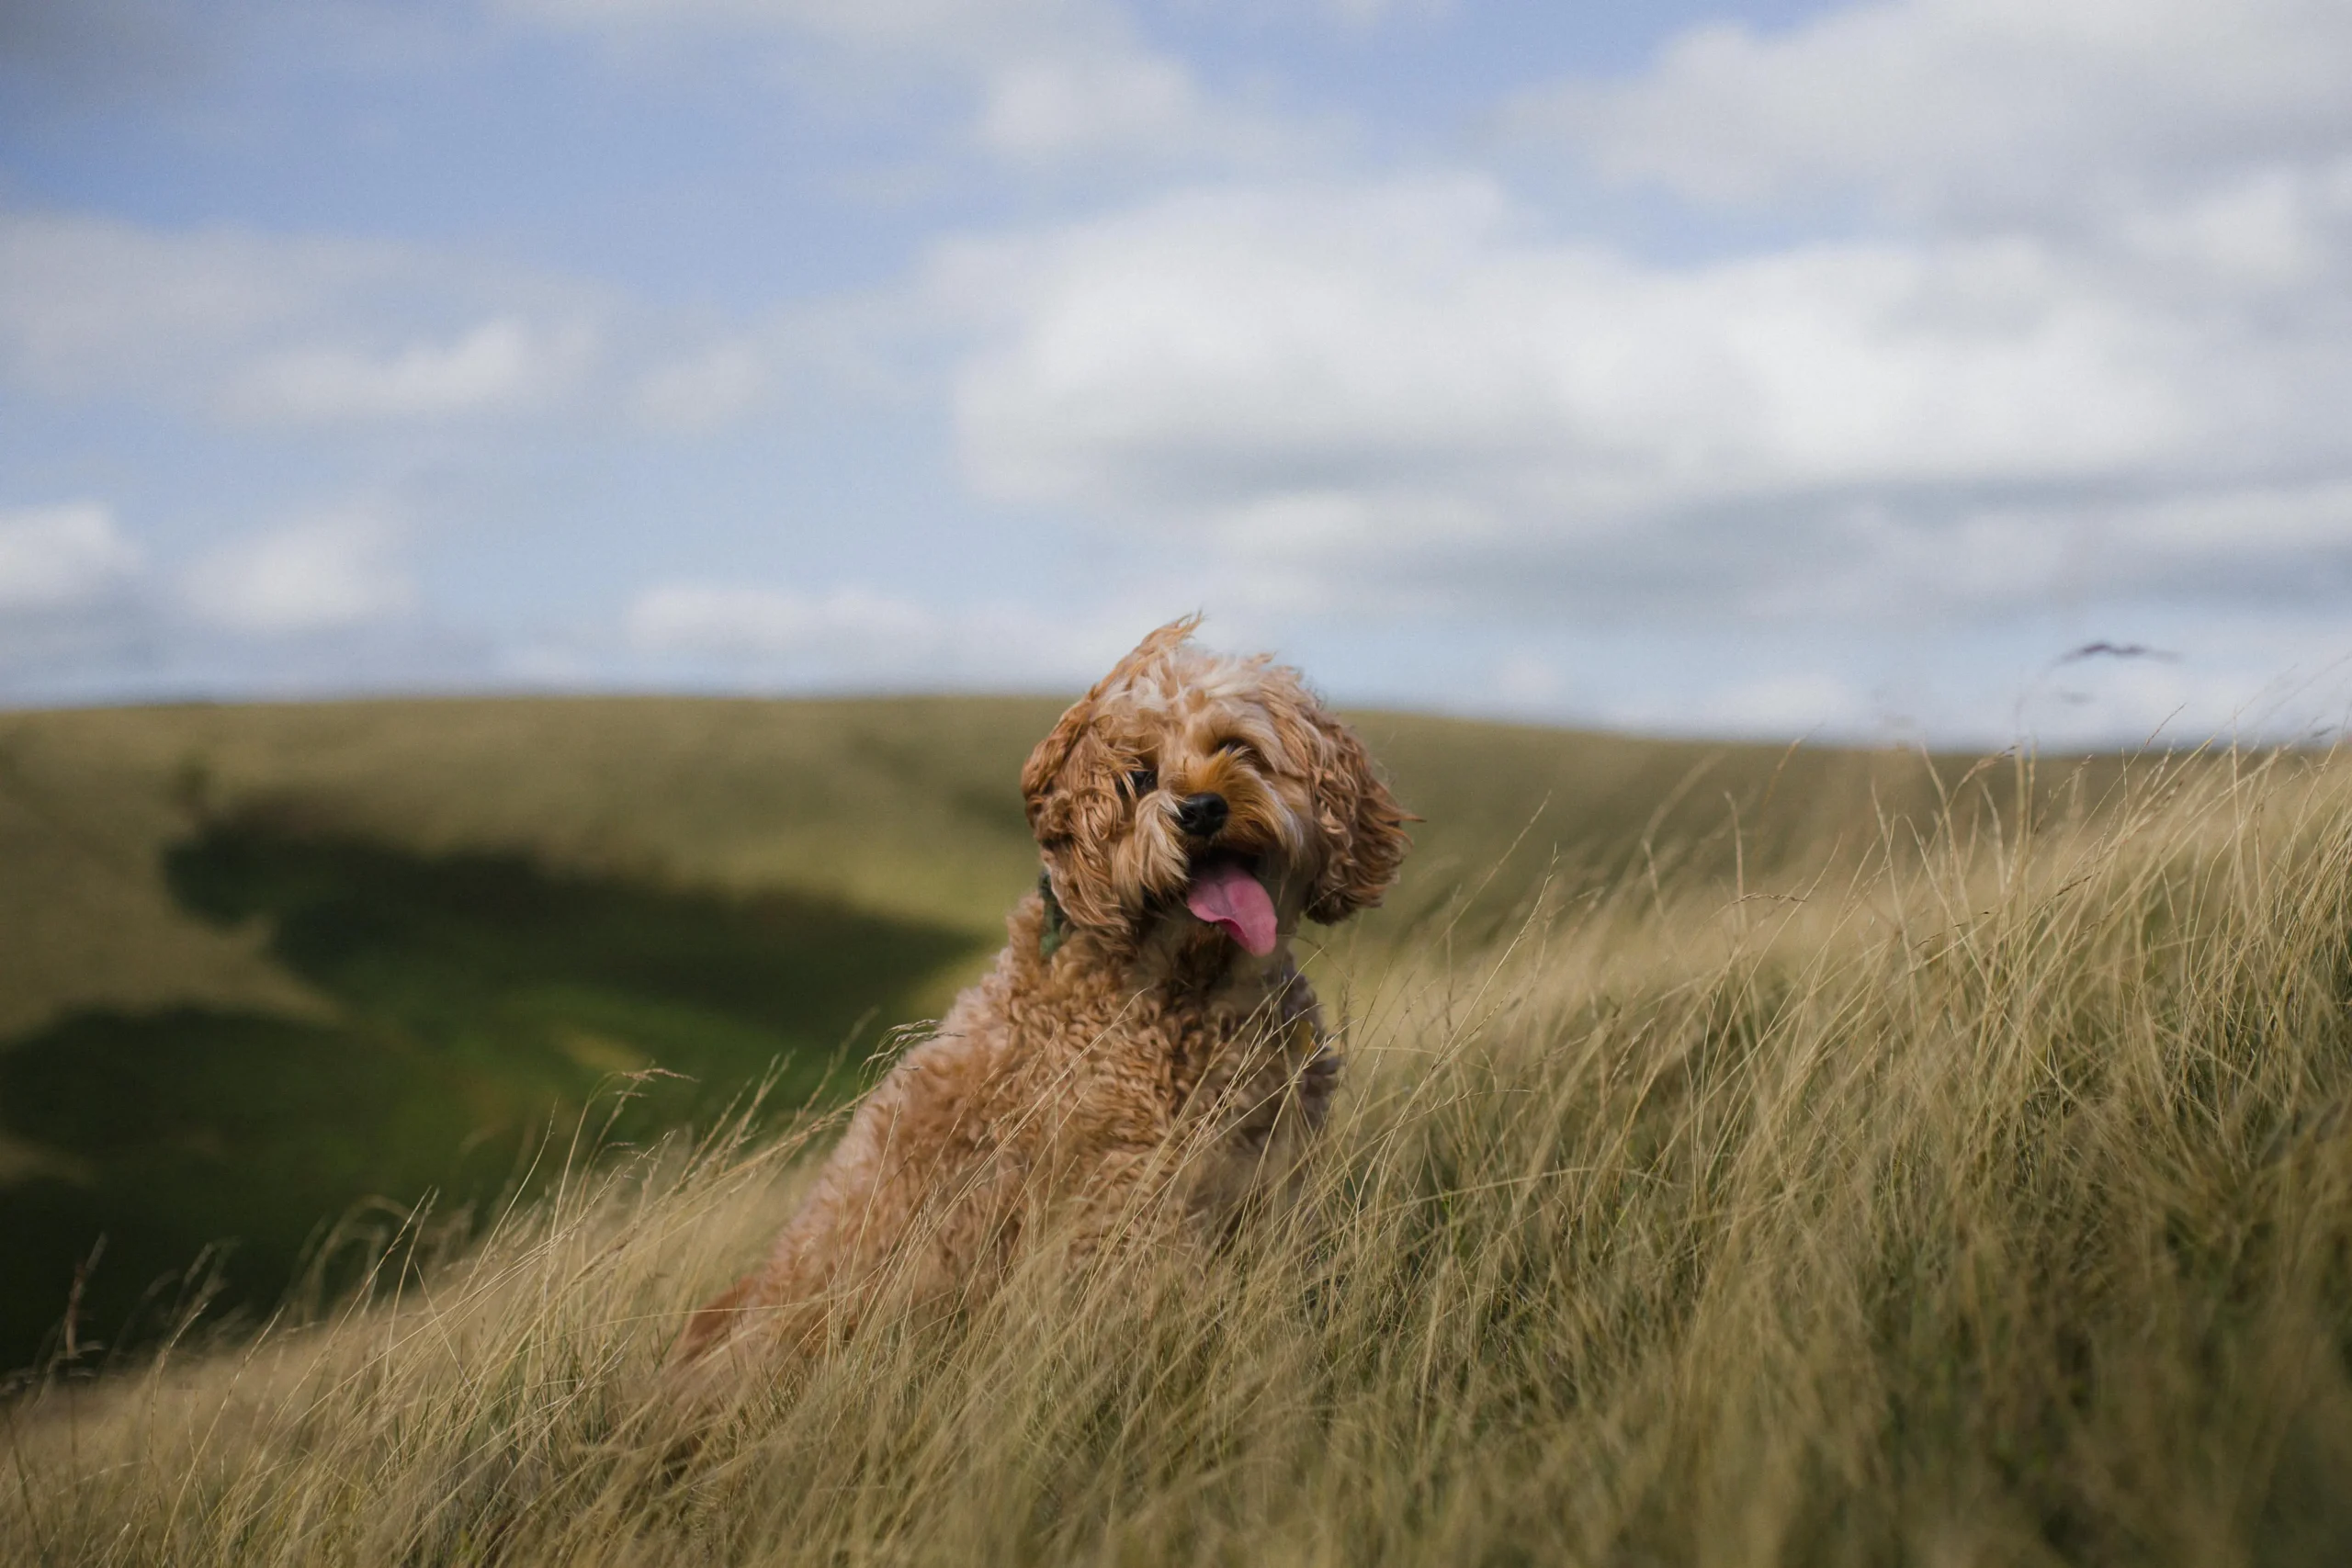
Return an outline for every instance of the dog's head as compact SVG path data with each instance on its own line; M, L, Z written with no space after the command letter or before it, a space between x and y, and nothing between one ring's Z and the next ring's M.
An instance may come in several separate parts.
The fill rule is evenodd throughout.
M1193 617L1157 629L1066 714L1028 759L1022 780L1029 820L1043 852L1055 896L1075 927L1141 939L1157 921L1178 921L1202 940L1234 941L1253 953L1268 953L1303 916L1328 924L1380 901L1408 846L1403 814L1355 736L1324 710L1295 672L1263 656L1238 660L1213 655L1190 644Z

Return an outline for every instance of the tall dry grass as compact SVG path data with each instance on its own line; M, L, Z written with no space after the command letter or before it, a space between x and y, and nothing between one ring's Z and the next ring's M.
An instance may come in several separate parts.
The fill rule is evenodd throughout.
M2143 767L2103 810L2030 824L1976 810L1921 834L1882 823L1882 850L1801 885L1721 885L1638 872L1605 888L1562 887L1499 947L1453 952L1439 925L1387 960L1334 954L1326 984L1350 1016L1354 1075L1301 1205L1215 1251L1152 1251L1072 1272L1041 1261L957 1319L883 1321L685 1452L647 1398L681 1311L755 1251L794 1178L796 1145L659 1151L593 1166L384 1300L85 1384L59 1378L10 1413L0 1557L18 1562L301 1563L1928 1562L2321 1562L2352 1557L2352 787L2324 764L2293 757Z

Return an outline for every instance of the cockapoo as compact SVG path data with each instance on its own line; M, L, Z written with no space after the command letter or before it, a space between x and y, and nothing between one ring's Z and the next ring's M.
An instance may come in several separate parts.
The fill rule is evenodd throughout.
M673 1355L673 1372L697 1383L747 1380L781 1352L812 1349L845 1329L877 1300L968 1300L987 1287L1023 1236L1044 1229L1082 1252L1148 1214L1182 1214L1214 1230L1285 1181L1329 1106L1339 1056L1288 945L1302 917L1328 925L1381 900L1408 847L1403 813L1354 735L1324 709L1295 671L1262 657L1227 659L1193 645L1193 617L1157 629L1066 714L1026 761L1021 783L1045 874L1008 917L1009 941L988 976L958 997L933 1036L908 1053L866 1097L762 1267L693 1314Z

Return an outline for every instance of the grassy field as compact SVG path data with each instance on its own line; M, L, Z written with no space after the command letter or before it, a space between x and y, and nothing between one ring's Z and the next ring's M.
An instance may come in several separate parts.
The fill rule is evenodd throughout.
M1616 804L1467 899L1449 895L1522 824L1428 833L1441 884L1317 960L1350 1031L1351 1076L1302 1207L1214 1252L1122 1253L1072 1274L1043 1246L992 1303L950 1320L874 1321L824 1362L762 1391L692 1450L650 1391L681 1312L754 1254L825 1123L580 1156L563 1181L471 1240L416 1224L371 1254L398 1293L364 1292L217 1347L199 1337L100 1380L58 1373L11 1406L0 1557L71 1563L1871 1562L2341 1562L2352 1540L2352 785L2325 760L2212 758L1966 787L1944 824L1900 814L1888 759L1820 757L1794 805L1776 759L1731 755L1716 764L1746 826L1638 841L1685 767L1624 765ZM1414 803L1417 763L1497 747L1451 787L1514 812L1565 776L1606 777L1573 739L1436 728L1425 752L1388 740ZM1504 779L1492 756L1554 759L1554 778Z
M76 1348L149 1344L196 1292L218 1312L266 1313L312 1264L328 1229L356 1208L396 1215L433 1193L442 1215L462 1217L559 1163L548 1152L602 1087L656 1067L603 1135L640 1141L717 1114L764 1079L774 1115L852 1089L890 1025L933 1015L998 944L1003 911L1036 872L1014 787L1020 761L1059 708L1047 700L774 703L643 699L211 706L0 716L0 1369L31 1366L61 1348L71 1301ZM1366 934L1375 948L1445 912L1448 941L1472 952L1516 920L1546 876L1589 886L1627 874L1768 884L1878 842L1881 814L1922 818L1939 804L1930 768L1905 755L1679 744L1372 714L1361 722L1423 823L1405 886ZM344 1267L328 1260L311 1288L333 1290Z
M25 1366L54 1341L78 1275L78 1339L125 1344L153 1334L190 1288L209 1289L218 1309L272 1307L331 1224L365 1201L401 1211L434 1191L447 1213L497 1197L605 1083L640 1075L613 1135L641 1137L714 1111L767 1077L779 1108L847 1086L887 1025L930 1013L989 945L978 886L1001 880L1020 817L944 767L913 783L889 743L929 725L960 761L1014 769L1037 704L1012 715L957 708L814 725L756 705L451 705L17 715L0 739L0 1364Z

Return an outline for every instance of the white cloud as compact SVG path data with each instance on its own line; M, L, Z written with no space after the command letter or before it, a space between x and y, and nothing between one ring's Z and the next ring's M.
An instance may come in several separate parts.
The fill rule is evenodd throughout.
M294 636L338 631L391 620L405 615L415 604L415 584L400 556L395 530L376 517L358 513L317 518L237 541L199 561L188 574L184 588L189 608L202 622L227 631L266 637Z
M231 542L182 569L154 560L100 502L0 513L0 702L41 704L114 700L134 694L177 696L194 693L287 695L473 685L496 672L482 637L434 625L409 615L418 597L394 528L368 512L331 513Z
M1110 143L1141 145L1180 141L1203 118L1203 107L1189 72L1174 61L1121 52L1103 57L1079 56L1008 63L989 73L977 130L979 141L993 151L1017 157L1055 157Z
M1441 17L1454 9L1454 0L1323 0L1318 8L1333 19L1353 28L1368 28L1399 16L1420 17Z
M1288 155L1320 140L1322 132L1289 122L1260 106L1207 92L1183 60L1147 44L1125 8L1108 0L509 0L510 10L548 23L639 39L650 33L725 31L773 37L797 56L804 75L822 79L808 55L832 53L956 84L972 98L965 134L977 148L1015 164L1259 161Z
M1881 720L1868 694L1839 674L1818 671L1795 670L1735 681L1700 695L1695 702L1687 697L1673 704L1667 715L1615 712L1616 721L1645 728L1667 716L1674 728L1687 732L1779 739L1822 733L1850 735L1871 731Z
M833 651L844 639L900 648L927 645L938 632L936 618L906 602L857 590L840 591L820 599L766 588L678 582L649 589L633 603L628 615L628 633L636 646L656 652L720 653L763 659L778 659Z
M625 616L625 636L638 650L729 678L808 686L868 685L976 688L1079 683L1091 680L1168 614L1109 604L1067 618L1017 604L969 604L943 609L854 586L811 594L762 586L676 581L650 587L634 599Z
M2061 602L2352 592L2352 429L2339 415L2352 395L2352 135L2328 144L2336 106L2306 94L2301 163L2252 164L2222 145L2176 191L2153 169L2093 223L2004 219L1897 227L1673 265L1573 238L1480 175L1194 189L1080 223L941 246L924 282L934 307L972 322L954 395L962 467L983 497L1216 547L1227 568L1305 615L1352 606L1407 616L1474 606L1798 618L1985 617ZM1952 7L1920 1L1850 13L1739 55L1776 84L1756 104L1815 104L1822 78L1811 51L1849 24L1900 33L1928 58L1972 28L2075 69L2083 51L2136 48L2117 8ZM2143 46L2169 61L2149 79L2189 93L2198 16L2167 2ZM2271 39L2222 62L2286 89L2304 81ZM1679 105L1686 44L1617 96ZM2117 134L2098 145L2116 169L2155 144ZM1777 158L1773 138L1724 130L1725 144ZM2252 25L2277 36L2290 12L2267 5ZM1951 167L1991 167L1963 147Z
M690 433L708 430L725 424L752 408L769 389L771 378L765 356L749 342L732 341L716 344L697 353L658 367L639 380L632 403L639 420L658 430Z
M2207 412L2181 395L2182 336L2032 245L1833 245L1681 271L1645 268L1592 247L1532 245L1515 237L1498 196L1468 182L1334 192L1225 193L1183 198L987 256L1002 328L964 376L958 407L975 475L994 492L1020 499L1114 500L1144 484L1237 490L1512 473L1559 498L1607 509L1765 489L2107 471L2175 451Z
M990 39L1024 42L1100 26L1105 14L1092 0L512 0L509 10L562 25L632 28L692 27L739 29L776 28L795 30L876 49L958 52L983 49Z
M2269 530L2309 572L2312 547L2352 548L2345 535L2352 469L2352 314L2327 288L2269 288L2255 307L2234 284L2199 285L2025 234L1824 243L1702 264L1660 266L1589 244L1550 241L1491 184L1461 178L1352 187L1197 191L1051 232L967 243L942 253L928 287L978 324L956 391L959 438L970 482L993 499L1206 536L1254 575L1311 570L1326 597L1352 577L1428 595L1444 586L1623 608L1629 582L1707 613L1909 615L1923 603L1983 611L2084 592L2198 592L2246 572L2247 531Z
M132 581L142 565L142 552L119 530L109 509L96 502L77 503L0 512L0 611L15 614L64 613L83 610L119 594Z
M2174 202L2142 204L2109 215L2105 243L2156 276L2184 274L2210 288L2226 288L2248 303L2325 285L2333 272L2340 277L2346 252L2346 230L2352 228L2352 156L2314 168L2259 167Z
M386 355L340 346L309 345L269 355L249 367L227 389L228 405L243 417L299 423L432 417L510 410L542 401L576 378L592 352L591 337L583 328L545 333L511 316L480 323L450 342L414 342Z
M165 234L96 217L0 211L0 360L14 379L48 392L72 395L109 389L127 381L150 381L193 358L207 358L315 315L336 295L378 284L395 267L387 248L330 243L289 243L232 231Z
M1490 670L1483 685L1496 706L1504 711L1546 712L1557 710L1569 693L1569 683L1555 661L1537 652L1521 650L1507 655Z
M1732 21L1695 28L1670 45L1652 70L1622 84L1571 83L1522 102L1521 122L1564 138L1611 173L1654 180L1700 198L1758 201L1854 191L1909 212L2088 211L2233 177L2249 165L2301 163L2352 140L2352 10L2333 0L1891 0L1832 12L1775 35Z
M497 412L544 402L575 383L590 366L609 301L591 288L395 244L245 231L153 230L97 217L0 211L0 378L51 400L121 396L247 421L315 422Z

